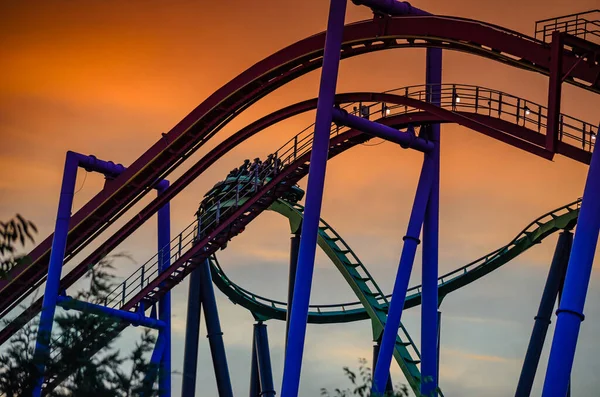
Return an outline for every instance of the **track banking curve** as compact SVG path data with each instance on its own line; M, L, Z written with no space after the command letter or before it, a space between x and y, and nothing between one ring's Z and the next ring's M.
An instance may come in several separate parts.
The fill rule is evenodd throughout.
M579 199L540 216L530 223L507 244L467 264L439 277L438 286L440 301L448 294L471 283L497 269L557 231L571 229L576 225L581 200ZM237 284L229 278L219 263L214 254L210 259L214 283L231 301L242 306L251 312L257 320L265 321L271 319L286 321L287 303L264 297L247 290ZM310 305L308 321L316 324L352 322L369 319L369 314L359 301L345 303L316 305ZM322 219L322 227L319 231L318 243L330 259L339 269L350 264L354 267L360 261L358 257L336 231ZM304 207L298 204L292 204L279 199L268 209L279 213L289 219L292 226L301 223ZM409 288L404 308L413 308L421 303L421 285ZM378 296L378 301L387 311L387 300ZM384 296L389 299L391 294Z
M422 101L424 88L420 86L403 88L387 93L359 93L341 94L336 96L336 103L350 107L353 103L371 107L374 111L384 103L389 107L391 113L380 119L381 123L397 127L402 127L412 124L439 122L455 122L520 148L545 156L543 148L544 135L541 131L544 126L542 117L539 121L537 115L535 128L528 124L531 120L520 118L526 125L515 124L519 119L514 116L519 113L516 103L523 101L533 108L540 105L497 91L478 87L455 85L451 84L444 91L459 92L463 98L459 104L447 99L443 100L441 109ZM175 184L193 180L219 158L221 153L228 152L248 138L268 127L295 115L314 109L316 105L316 98L289 106L260 119L225 140L212 150L181 177ZM589 161L591 141L590 128L586 129L587 123L564 116L568 120L576 120L571 123L566 123L564 137L574 144L561 142L558 147L558 151L579 161ZM41 297L0 332L0 343L4 342L25 323L40 311L42 298ZM84 264L94 263L93 259L102 253L109 252L113 248L106 242L61 280L61 289L67 289L88 270ZM350 131L345 136L350 140L343 145L344 150L369 137L357 131ZM302 145L302 149L307 149L312 130L306 129L287 143L288 146L294 138ZM490 107L478 106L477 102L486 103L492 97L496 107L503 109L502 112L494 110ZM306 163L299 177L303 176L307 170ZM539 115L543 115L543 107L540 107ZM479 94L481 98L474 96L470 92ZM296 167L302 167L302 163L297 163ZM335 136L337 143L340 137Z
M150 190L156 182L167 177L169 173L212 137L229 121L256 101L285 84L321 66L325 34L321 33L300 41L260 61L211 95L138 159L120 176L106 185L104 189L72 216L67 244L65 262L71 259ZM445 49L461 51L485 57L527 70L548 75L550 48L547 44L522 34L490 24L461 18L434 16L393 18L379 16L371 20L349 24L345 27L341 57L345 58L386 49L410 47L441 47ZM31 285L42 281L46 274L52 238L51 234L29 254L33 262L27 267L19 267L9 275L9 281L0 283L0 312L5 316L7 306L32 290ZM587 62L579 62L574 54L565 49L563 65L565 71L570 70L571 75L564 81L595 92L600 92L600 65ZM182 179L180 183L175 183L109 239L107 246L115 247L186 186L191 181ZM95 262L108 251L104 251L82 267Z

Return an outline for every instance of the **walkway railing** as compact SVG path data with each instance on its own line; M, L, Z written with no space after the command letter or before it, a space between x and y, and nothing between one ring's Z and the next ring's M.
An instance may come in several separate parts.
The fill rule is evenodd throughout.
M547 42L551 42L552 32L557 31L563 32L593 42L600 42L600 10L597 9L581 13L573 14L537 21L535 25L535 38Z
M169 247L164 247L107 296L105 304L110 307L121 308L133 296L147 286L158 275L159 261L168 256L173 263L192 246L198 234L206 235L231 213L247 200L272 177L310 151L312 147L314 124L311 124L280 147L274 154L276 167L263 169L240 183L236 188L227 192L213 205L204 212L208 216L203 216L191 223L180 233L172 239ZM533 102L495 90L476 86L455 84L446 84L441 87L442 94L441 107L450 110L484 114L522 125L535 131L545 132L546 108ZM588 152L593 147L598 128L583 121L561 114L560 134L563 142L567 141L571 144L577 144ZM345 104L343 108L354 114L364 117L389 117L401 114L421 111L405 105L389 105L379 102ZM427 88L424 84L386 91L425 102L427 95ZM332 125L330 132L331 136L335 136L349 129ZM221 206L227 202L235 205Z

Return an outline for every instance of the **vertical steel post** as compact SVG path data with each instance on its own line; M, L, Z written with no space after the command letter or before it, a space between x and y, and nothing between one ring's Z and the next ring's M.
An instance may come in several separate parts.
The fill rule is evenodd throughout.
M437 285L438 273L439 217L440 152L440 124L433 124L429 126L429 138L435 145L433 150L425 155L431 160L432 174L432 182L423 223L422 285L421 326L421 393L428 397L435 397L438 384L437 371L438 348L437 344L438 338L438 289ZM426 80L428 95L427 101L440 107L441 99L442 57L442 48L428 48L426 54Z
M578 225L576 229L565 280L562 298L557 311L557 321L542 396L547 397L562 397L566 395L569 387L569 383L580 326L584 318L583 310L591 273L595 250L597 245L600 225L600 164L600 150L596 144L592 157L580 210Z
M437 312L438 316L438 321L437 342L437 378L439 381L439 372L440 360L441 340L441 323L442 313L443 312L439 311Z
M216 302L211 276L209 261L206 258L199 267L200 272L201 284L200 292L202 297L201 301L204 309L204 315L214 369L217 382L219 397L233 397L233 395L224 346Z
M379 341L375 341L373 345L373 376L375 370L379 353L380 349L380 345ZM391 374L388 374L388 379L386 384L385 391L387 393L393 393L393 385L391 377Z
M325 43L324 54L317 108L314 138L312 149L306 196L306 203L300 244L298 266L295 283L290 318L290 324L284 366L281 395L287 397L297 397L298 393L311 287L316 249L317 237L328 153L332 113L339 65L346 6L346 0L331 0Z
M189 279L189 287L187 313L185 341L182 388L182 397L193 397L195 394L198 353L199 334L200 330L201 304L201 278L200 269L196 268L191 273Z
M261 396L271 397L275 397L275 393L272 374L272 369L268 341L268 337L266 325L261 322L254 325L256 348L260 382Z
M291 306L294 290L294 286L297 267L298 259L298 255L300 243L300 229L294 233L294 235L290 240L290 261L289 266L288 289L288 300L286 318L286 334L285 345L287 348L287 340L289 332L290 314Z
M159 332L151 357L149 368L147 372L143 381L143 390L140 396L144 397L153 395L152 390L154 384L156 380L156 376L161 364L162 358L165 352L166 346L166 338L164 333Z
M159 319L167 325L160 331L164 338L164 352L160 363L159 378L159 397L171 397L171 292L169 291L159 300ZM158 243L159 261L158 268L160 274L170 266L170 259L171 255L170 244L170 204L168 201L163 207L159 209L157 214L158 222ZM160 196L169 186L168 182L162 184L158 192Z
M529 397L530 395L543 347L548 328L551 322L552 311L556 302L564 272L567 266L572 243L572 233L565 231L560 234L557 243L552 262L550 267L532 332L515 394L516 397Z
M252 342L252 354L251 367L250 386L249 397L260 397L260 383L259 374L257 353L256 340L256 327L253 331Z
M546 148L553 153L556 152L559 139L559 125L561 98L562 80L562 70L563 36L560 31L553 31L552 36L550 63L550 72L548 94L548 105L546 139Z
M425 156L418 184L406 234L399 264L382 339L378 360L373 381L373 394L381 394L385 389L400 322L417 246L420 242L419 238L434 174L434 164L431 158Z
M78 160L74 153L69 151L66 156L65 164L55 227L44 294L39 324L34 355L37 373L37 381L32 394L35 397L41 396L42 386L44 379L45 364L49 358L51 336L54 316L56 308L62 268L66 246L68 232L76 178L78 167Z

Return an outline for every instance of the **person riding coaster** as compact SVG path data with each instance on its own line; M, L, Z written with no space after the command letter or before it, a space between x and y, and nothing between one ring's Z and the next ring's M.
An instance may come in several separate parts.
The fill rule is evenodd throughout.
M216 183L204 196L195 215L198 220L198 238L203 237L217 226L223 213L231 207L237 207L243 204L263 186L270 182L281 170L281 162L271 153L263 163L258 157L252 163L247 158L239 168L231 170L224 180ZM294 204L303 199L305 192L296 184L282 194L281 198ZM226 233L228 240L233 238L231 225L220 233ZM288 182L282 181L280 185L285 186ZM222 248L226 248L226 244Z

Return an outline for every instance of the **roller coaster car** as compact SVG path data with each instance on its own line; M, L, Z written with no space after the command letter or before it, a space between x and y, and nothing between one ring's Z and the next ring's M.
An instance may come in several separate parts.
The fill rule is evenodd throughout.
M247 175L235 177L228 177L223 181L218 182L205 195L201 203L198 213L211 212L216 211L218 202L221 211L230 206L235 206L237 197L237 205L241 205L249 198L253 195L254 185L253 177ZM281 196L282 199L294 204L298 202L303 198L305 193L298 185L294 185ZM263 186L271 181L271 176L258 181L259 187ZM279 184L285 186L287 182L283 181ZM238 195L235 192L237 185L239 190Z
M201 220L200 225L204 235L216 226L217 214L219 218L228 207L234 207L244 204L254 193L255 185L253 176L249 175L242 175L238 176L229 176L224 180L217 183L206 193L195 215ZM293 185L290 189L286 190L281 196L281 198L293 204L299 202L304 196L305 192L297 185ZM266 177L258 181L259 188L271 181L272 177ZM226 234L228 240L233 237L231 225L222 232ZM279 184L285 186L289 182L283 181Z

